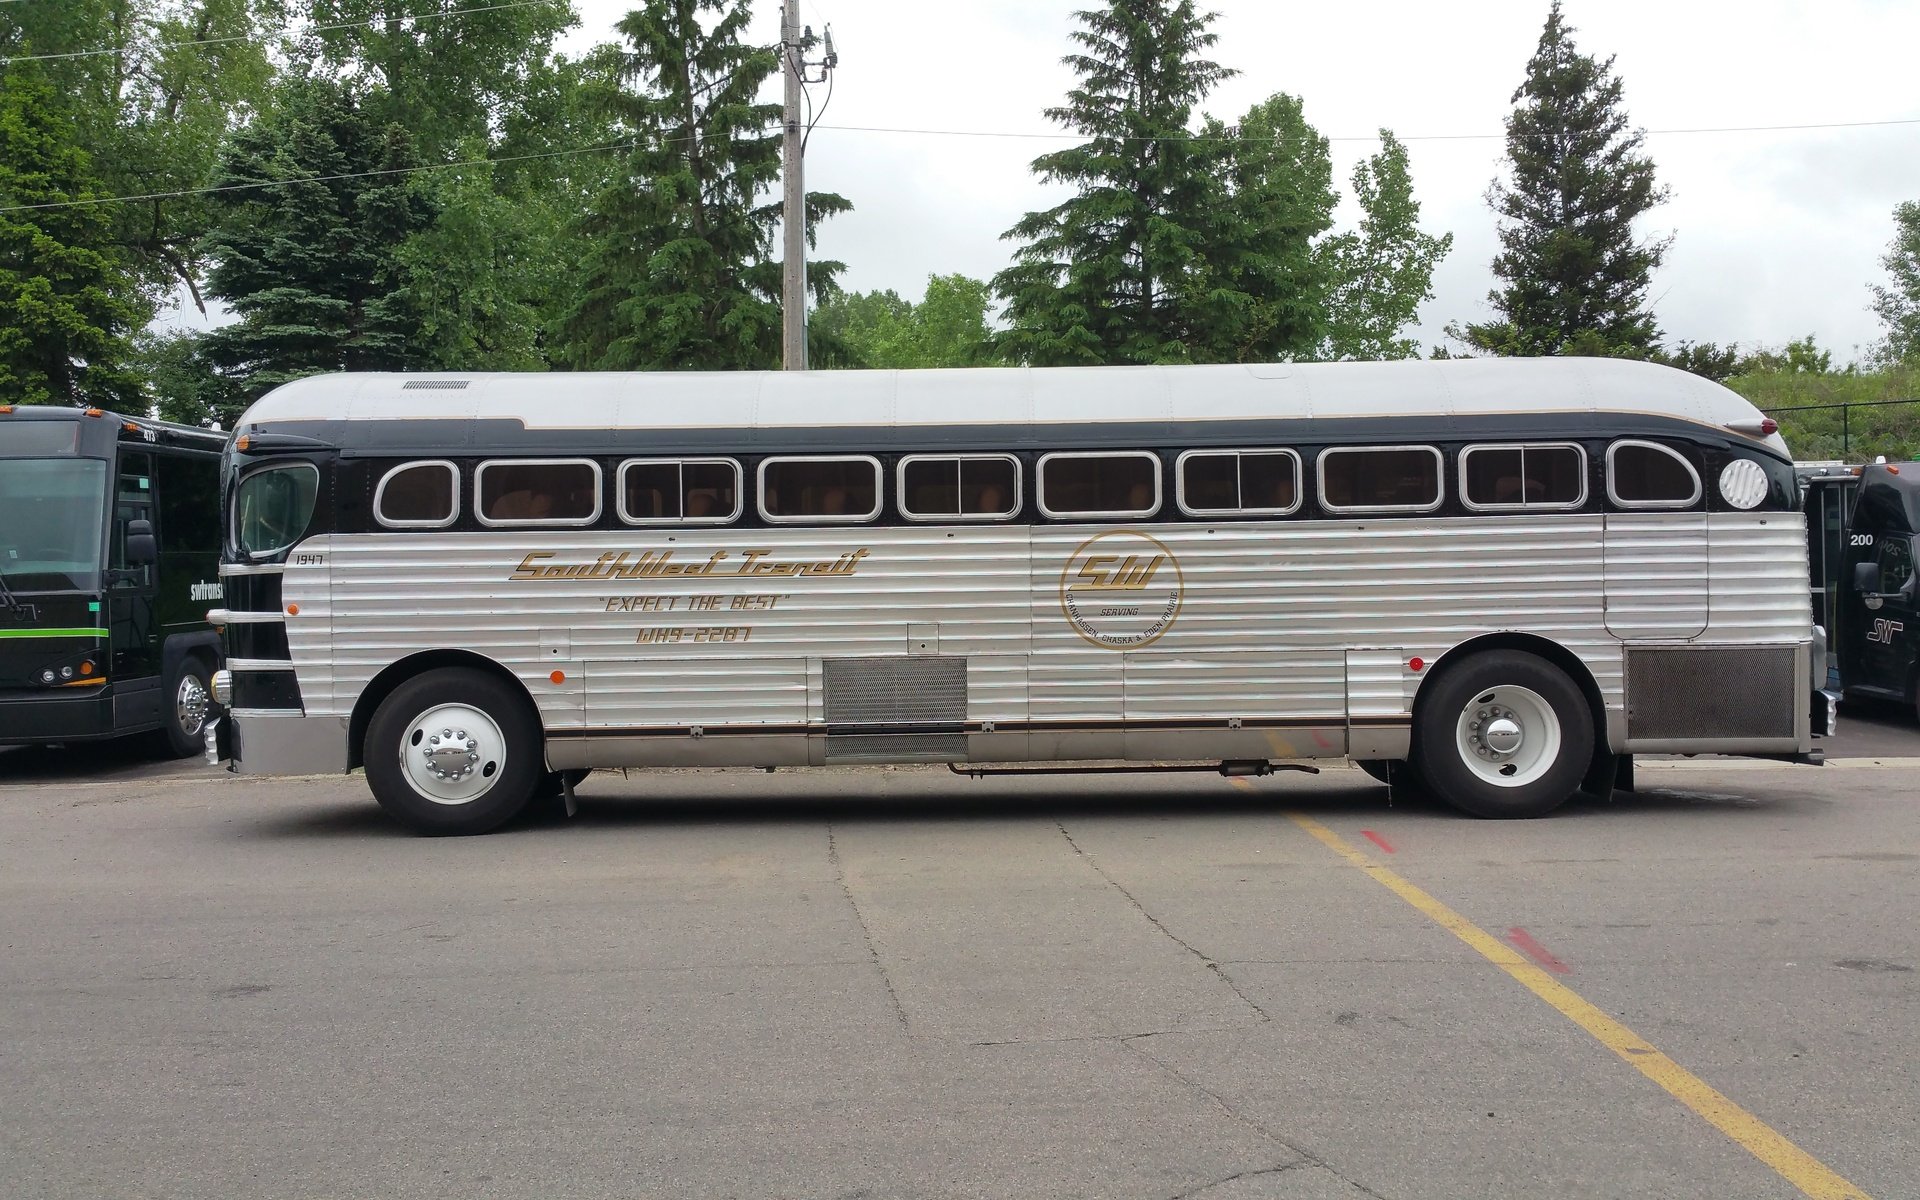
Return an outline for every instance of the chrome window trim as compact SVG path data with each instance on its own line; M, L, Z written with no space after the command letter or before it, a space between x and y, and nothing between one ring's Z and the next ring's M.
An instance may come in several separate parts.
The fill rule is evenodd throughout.
M603 479L599 463L592 459L570 457L566 458L495 458L482 461L476 467L474 477L475 510L474 515L480 524L490 527L566 526L575 527L590 525L598 520L604 507L602 491ZM485 516L483 483L485 471L494 466L541 466L545 465L585 465L592 471L595 504L592 513L585 517L560 518L550 517L494 519Z
M1464 445L1459 452L1456 475L1459 495L1463 507L1475 512L1562 511L1576 510L1585 504L1588 496L1588 460L1583 446L1572 442L1552 442L1484 443ZM1523 452L1536 449L1572 449L1578 455L1580 488L1578 498L1570 502L1479 503L1472 500L1467 486L1467 460L1471 453L1480 450L1518 450Z
M1303 460L1298 451L1289 447L1251 447L1247 448L1199 448L1183 451L1175 460L1176 505L1182 514L1195 517L1234 516L1286 516L1299 511L1303 502L1304 480ZM1291 505L1283 508L1196 509L1189 506L1185 496L1183 467L1188 457L1231 455L1237 457L1248 454L1285 455L1293 460L1295 500Z
M1627 438L1614 441L1608 446L1605 466L1608 498L1616 506L1625 509L1688 509L1701 500L1704 489L1700 474L1683 454L1664 444L1648 440ZM1648 448L1663 452L1676 460L1685 468L1693 482L1693 491L1686 500L1631 501L1622 499L1616 491L1614 463L1616 451L1624 447Z
M233 492L234 500L229 518L228 536L233 547L251 561L276 557L299 543L308 534L305 526L285 545L262 551L248 551L241 548L237 524L241 509L237 501L240 489L250 480L267 472L297 469L308 470L314 477L316 511L321 480L317 465L309 461L289 461L267 462L236 477ZM313 515L310 510L306 525L311 526ZM275 569L284 570L284 564L273 564Z
M373 511L376 522L384 527L397 529L416 528L442 528L452 525L458 520L461 510L461 491L458 467L451 460L408 460L385 471L377 485L373 503ZM386 518L382 513L381 505L388 482L396 476L406 471L426 467L444 467L451 478L452 507L450 516L442 520L395 520Z
M1316 460L1316 481L1317 497L1322 508L1329 513L1383 513L1402 512L1421 513L1435 511L1444 503L1446 481L1444 455L1438 447L1422 444L1383 444L1375 445L1330 447L1321 451ZM1423 451L1432 455L1436 463L1436 497L1429 503L1413 505L1335 505L1326 499L1325 470L1328 459L1336 455L1397 451Z
M776 455L761 459L756 471L756 508L762 520L772 524L861 524L874 522L883 511L885 474L882 464L873 455ZM836 514L777 516L767 512L765 501L766 492L765 475L769 465L807 462L865 462L874 472L875 503L872 510L863 514Z
M725 525L737 521L744 511L744 472L738 459L721 456L685 457L628 458L621 461L616 472L616 513L623 524L634 526L686 525ZM724 516L661 518L642 518L629 516L625 506L625 474L631 466L672 464L681 468L681 502L684 510L684 467L688 465L724 465L732 468L734 478L735 506L731 513Z
M1005 521L1017 516L1022 511L1024 479L1022 462L1016 455L1001 453L914 453L902 457L896 465L896 485L897 509L906 521L920 523ZM909 464L924 461L950 461L958 463L969 461L1000 461L1012 464L1014 471L1012 508L998 513L916 515L907 508L905 471Z
M1155 515L1163 506L1163 473L1159 455L1151 451L1139 450L1102 450L1089 451L1050 452L1041 455L1036 464L1036 506L1041 514L1051 519L1076 521L1137 518ZM1117 458L1124 457L1144 458L1151 462L1153 467L1154 498L1151 507L1141 510L1055 511L1047 505L1045 497L1045 477L1047 464L1058 459Z

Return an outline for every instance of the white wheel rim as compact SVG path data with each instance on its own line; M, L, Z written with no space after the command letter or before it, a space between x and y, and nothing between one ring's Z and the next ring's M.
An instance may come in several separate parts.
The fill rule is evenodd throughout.
M1456 746L1462 762L1481 780L1499 788L1520 788L1544 776L1559 759L1563 740L1559 718L1545 698L1530 689L1515 685L1504 685L1480 690L1462 711L1456 723Z
M466 804L492 790L506 764L504 736L495 721L482 710L463 704L443 704L424 711L409 723L399 748L400 769L418 793L434 803L450 805Z

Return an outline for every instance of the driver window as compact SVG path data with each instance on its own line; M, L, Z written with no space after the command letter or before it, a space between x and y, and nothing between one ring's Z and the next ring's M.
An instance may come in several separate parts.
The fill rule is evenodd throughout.
M1913 578L1914 568L1912 543L1910 539L1896 536L1883 538L1880 543L1878 558L1881 574L1880 593L1891 594L1903 591Z
M136 519L154 523L153 463L150 455L143 453L126 453L121 456L115 498L115 519L113 523L110 565L112 569L126 573L115 578L114 586L144 589L152 587L152 563L130 568L126 555L126 539L130 523Z

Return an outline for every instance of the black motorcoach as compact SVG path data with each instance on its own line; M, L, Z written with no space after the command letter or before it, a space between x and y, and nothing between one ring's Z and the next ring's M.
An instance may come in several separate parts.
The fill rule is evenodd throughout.
M181 757L198 751L211 702L211 676L221 665L220 639L204 615L220 601L219 461L226 435L97 409L0 405L0 745L63 743L151 732L168 751Z

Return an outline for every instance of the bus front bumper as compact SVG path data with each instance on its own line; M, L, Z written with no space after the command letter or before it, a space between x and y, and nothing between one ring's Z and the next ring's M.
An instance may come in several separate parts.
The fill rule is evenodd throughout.
M230 711L222 714L217 724L210 723L203 735L207 763L214 766L225 760L229 771L246 775L305 775L340 774L348 772L348 720L344 717Z
M82 695L49 694L56 690L12 692L0 697L0 745L26 745L102 739L116 736L112 697L97 687Z

